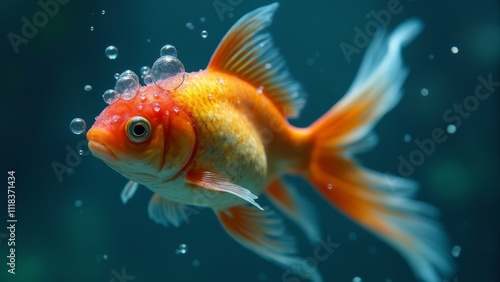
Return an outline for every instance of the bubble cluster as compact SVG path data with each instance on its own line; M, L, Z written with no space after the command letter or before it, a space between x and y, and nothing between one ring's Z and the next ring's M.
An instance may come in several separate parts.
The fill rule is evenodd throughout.
M188 250L187 245L185 244L180 244L178 248L175 251L175 253L179 255L180 254L186 254Z
M134 98L138 91L140 87L140 85L138 77L134 72L130 70L127 70L121 74L115 85L115 90L120 94L120 98L124 100L130 100Z
M118 56L118 51L117 47L110 45L112 46L108 46L105 50L105 53L108 58L112 60L116 59Z
M113 103L117 100L118 100L119 96L117 92L116 91L112 89L107 89L102 96L105 103L109 105Z
M70 129L72 132L73 133L78 135L83 133L86 129L86 123L83 119L79 118L74 118L70 123Z
M184 81L184 76L185 70L184 66L180 60L173 56L165 55L167 56L162 56L155 61L151 69L151 73L153 82L159 87L164 90L172 90L178 88Z

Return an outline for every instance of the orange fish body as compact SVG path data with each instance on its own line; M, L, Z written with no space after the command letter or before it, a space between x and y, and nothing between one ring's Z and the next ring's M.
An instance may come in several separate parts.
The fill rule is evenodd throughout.
M408 262L418 277L426 281L437 281L453 272L453 266L445 248L445 236L437 222L432 219L433 208L409 198L416 185L408 180L392 177L389 184L387 176L361 167L351 156L355 153L372 147L374 140L371 130L378 120L401 99L400 89L407 73L402 64L400 49L420 31L419 21L408 21L389 36L382 34L375 38L358 75L345 97L308 128L295 128L286 119L298 115L305 102L302 88L291 77L266 30L279 4L275 3L258 9L246 15L234 25L218 46L206 70L187 74L180 73L175 79L183 81L179 87L168 89L153 84L139 88L134 97L115 101L101 113L87 135L92 153L130 180L121 194L126 203L140 183L154 192L148 207L148 214L157 223L177 226L187 218L189 206L211 207L228 233L244 246L265 258L289 269L282 278L284 282L293 274L317 282L323 280L318 270L307 266L307 262L296 255L296 244L287 233L279 216L268 208L264 209L256 201L259 195L266 195L275 206L299 226L313 243L319 241L320 233L312 205L299 194L298 190L284 180L282 175L293 174L306 178L324 198L346 215L378 236L396 249Z

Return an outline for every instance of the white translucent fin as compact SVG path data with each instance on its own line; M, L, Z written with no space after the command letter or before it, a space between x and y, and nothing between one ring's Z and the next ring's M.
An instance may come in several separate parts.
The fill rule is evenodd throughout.
M211 190L224 192L232 194L250 203L261 210L263 210L261 206L254 200L259 198L246 188L245 188L231 182L227 177L217 173L208 171L193 171L188 173L186 179L192 183L203 188Z
M438 212L434 207L410 198L417 188L417 184L410 180L394 176L389 176L364 168L358 164L352 155L372 142L366 141L369 136L373 136L371 130L382 117L398 103L401 98L401 88L408 72L404 67L401 54L401 48L414 38L422 28L422 23L417 20L410 20L400 25L389 37L384 31L375 37L368 50L356 79L347 94L311 127L311 137L316 138L309 169L305 175L315 187L330 203L356 222L371 231L397 250L406 260L419 280L430 282L442 282L444 278L450 277L454 271L454 264L450 255L446 235L442 227L436 219Z
M287 233L282 219L269 209L264 211L260 211L248 206L235 206L227 209L215 211L221 223L226 231L237 241L245 247L253 251L264 258L273 262L312 282L321 282L323 280L317 268L308 267L304 259L297 256L297 249L295 240Z
M320 229L314 207L308 200L298 193L297 189L290 183L286 182L282 177L271 182L268 186L265 191L266 196L268 196L272 203L276 205L288 218L296 223L304 232L312 244L313 243L317 243L320 238Z
M183 222L187 222L188 216L188 208L186 205L174 202L164 198L159 195L160 194L155 193L151 198L148 207L148 215L153 221L166 227L168 227L171 225L178 227Z
M222 71L233 74L251 84L257 88L261 88L264 95L266 95L283 114L288 117L297 117L305 104L306 99L305 94L299 83L293 80L286 67L284 59L275 47L271 36L266 28L272 23L272 18L279 5L278 3L273 3L250 12L237 21L221 41L210 61L207 69Z
M123 204L126 204L134 195L139 185L139 184L131 180L127 182L120 195L120 197L122 201Z

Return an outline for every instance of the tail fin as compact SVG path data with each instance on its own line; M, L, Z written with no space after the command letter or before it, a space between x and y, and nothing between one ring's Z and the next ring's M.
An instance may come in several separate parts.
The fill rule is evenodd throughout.
M376 142L371 130L380 118L398 103L402 95L400 90L408 72L402 63L401 48L414 38L421 31L422 25L418 20L411 20L402 24L388 37L384 32L376 36L366 54L360 70L353 84L346 95L322 117L310 127L314 142L314 147L307 177L317 189L329 202L355 221L377 235L398 251L407 261L417 276L425 281L442 281L440 277L452 275L454 268L447 246L446 237L442 228L434 218L438 212L433 207L410 198L417 188L414 182L400 178L392 177L363 168L352 158L352 154L372 147Z

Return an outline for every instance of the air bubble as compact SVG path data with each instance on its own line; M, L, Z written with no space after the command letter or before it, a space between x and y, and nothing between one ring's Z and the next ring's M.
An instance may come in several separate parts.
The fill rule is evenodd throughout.
M452 48L451 46L451 51L453 54L457 54L459 51L458 47L454 46Z
M451 250L451 252L452 256L456 258L460 256L461 251L461 247L457 245L455 245Z
M362 279L361 278L356 276L356 278L355 276L352 280L352 282L362 282Z
M138 103L137 108L139 109L137 110L142 110L143 108L143 104L142 103Z
M82 201L80 200L76 200L74 204L76 208L77 207L81 207L82 205Z
M170 56L177 57L177 52L176 47L170 44L165 44L160 50L160 56Z
M84 90L88 92L92 90L92 86L90 85L85 85L84 88Z
M90 26L90 30L91 32L94 31L94 26Z
M140 73L142 77L143 77L150 73L150 68L147 66L142 66L140 69Z
M149 73L148 75L145 75L143 79L145 85L149 86L150 85L154 84L154 82L152 77Z
M78 153L81 157L82 156L84 152L82 152L84 151L80 149L79 151L78 149Z
M185 244L180 244L178 248L176 249L175 253L178 254L186 254L188 250L187 245Z
M451 124L447 126L447 132L451 134L455 133L457 129L455 125Z
M407 143L411 142L412 138L410 134L405 134L403 138L406 143Z
M126 100L130 100L134 98L136 94L140 87L140 86L137 75L133 72L129 70L127 70L121 74L115 85L115 89L120 95L121 99Z
M178 88L184 81L184 76L185 70L184 66L180 60L175 57L171 56L163 56L156 60L151 69L152 79L156 85L164 90L172 90Z
M139 97L140 97L140 98L143 102L146 98L146 93L144 92L142 92Z
M208 36L208 32L205 30L204 29L201 33L201 37L203 38L207 38Z
M193 30L194 28L194 27L193 23L189 22L188 23L187 21L186 26L189 30Z
M429 93L428 89L424 88L422 88L420 92L422 96L428 96Z
M108 58L112 60L116 59L118 56L118 51L117 47L113 46L109 46L105 49L105 53Z
M200 265L200 261L196 259L192 262L193 267L199 267Z
M179 108L176 106L175 105L173 109L176 114L179 112Z
M104 11L103 9L101 12L102 15L105 15L106 13L105 9Z
M356 233L354 232L350 232L348 235L348 239L351 241L355 241L357 238L358 237Z
M78 135L83 133L86 129L86 123L83 119L79 118L74 118L70 123L70 129L72 132L73 133Z
M205 17L201 17L200 19L200 23L201 21L202 23L206 22L206 18Z
M109 105L113 103L118 100L119 96L117 92L116 91L112 89L107 89L102 96L105 103Z

